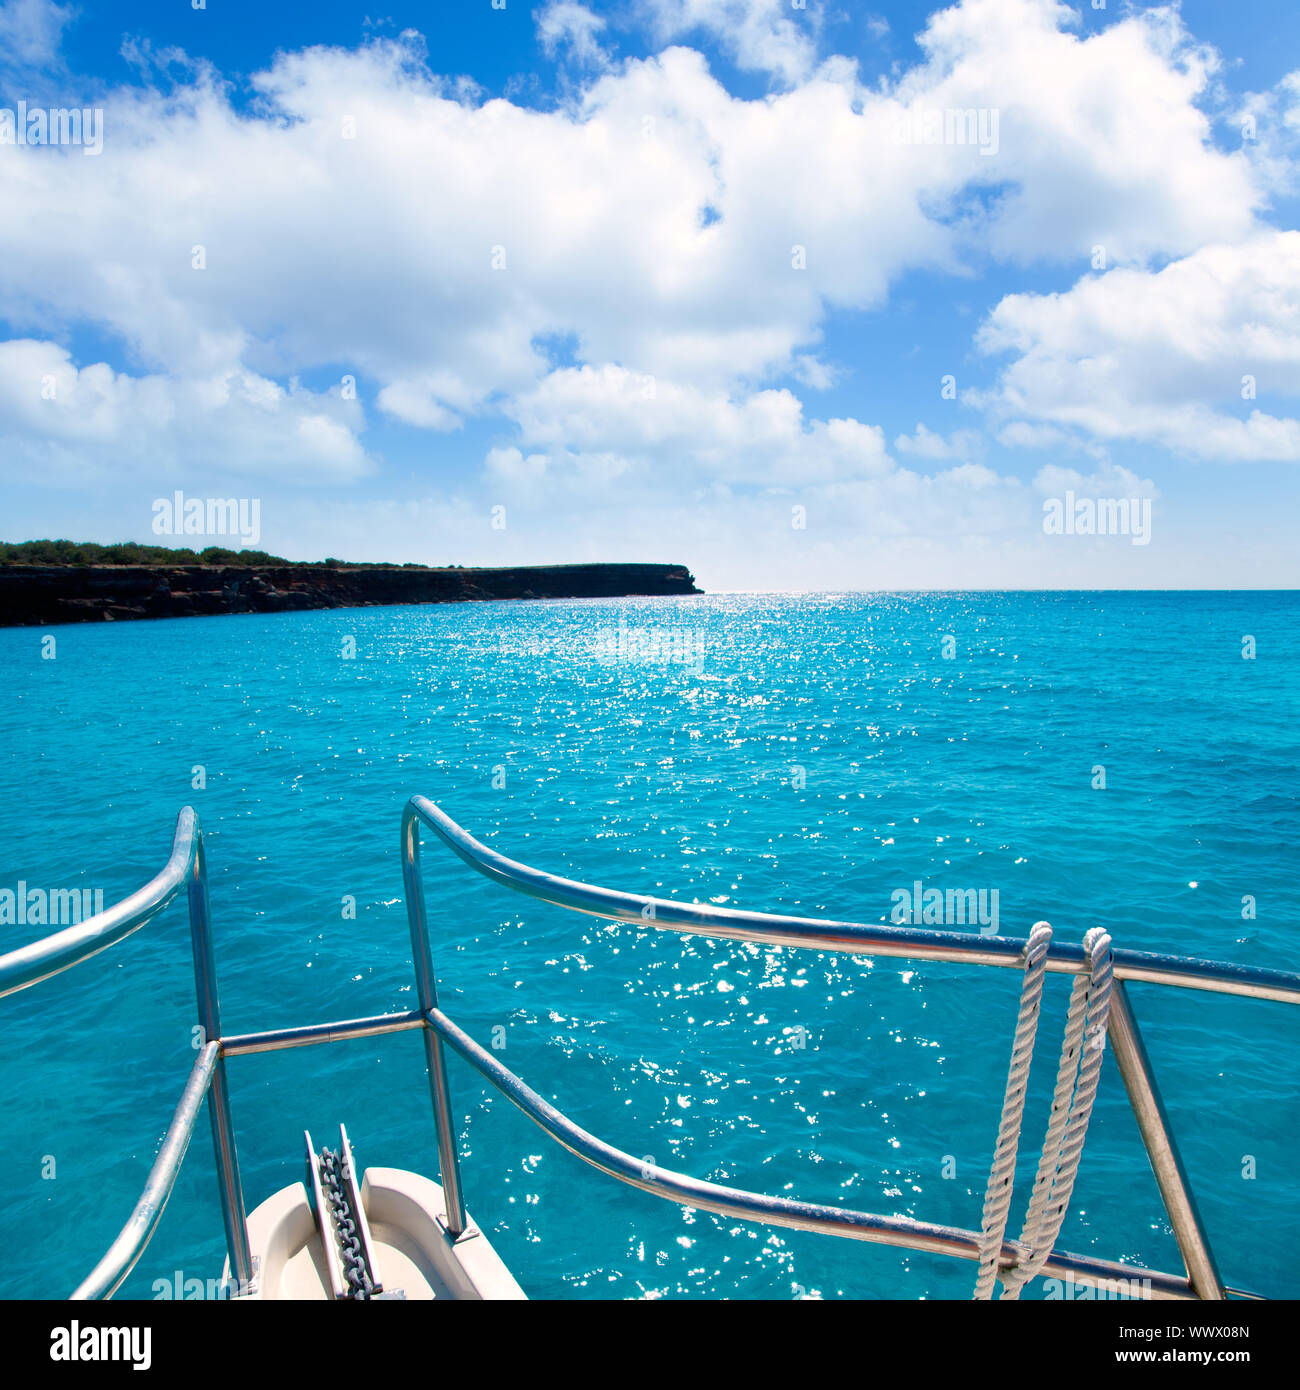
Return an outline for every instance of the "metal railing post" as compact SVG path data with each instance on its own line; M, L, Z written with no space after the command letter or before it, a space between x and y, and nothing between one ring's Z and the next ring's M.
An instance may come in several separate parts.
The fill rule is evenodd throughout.
M560 907L641 925L651 903L653 925L693 934L861 954L1006 966L1022 958L1023 943L955 933L778 916L626 894L551 875L511 860L473 839L427 798L413 797L403 812L403 871L420 1008L400 1013L221 1037L204 847L196 813L186 806L178 816L169 863L150 882L103 913L0 956L0 996L35 985L98 954L152 920L185 888L189 903L198 1010L206 1038L144 1189L125 1227L73 1298L109 1297L130 1271L153 1235L176 1177L206 1090L232 1271L244 1285L258 1276L251 1254L225 1072L225 1057L368 1037L418 1027L423 1031L447 1211L445 1225L453 1240L467 1230L443 1042L556 1141L599 1171L662 1198L740 1219L979 1260L982 1233L722 1187L648 1164L588 1134L521 1081L438 1009L420 866L419 822L424 821L459 858L491 881ZM1300 973L1117 950L1107 1033L1187 1271L1177 1276L1053 1250L1043 1272L1092 1279L1141 1278L1156 1298L1260 1297L1222 1284L1174 1141L1144 1044L1122 982L1127 979L1300 1004ZM1075 975L1088 967L1079 947L1051 948L1046 967ZM1010 1267L1033 1253L1004 1240L1001 1263Z
M1168 1120L1145 1046L1122 981L1115 978L1112 988L1108 1031L1111 1047L1121 1074L1135 1118L1193 1288L1204 1300L1221 1300L1226 1296L1184 1167L1169 1126Z
M241 1291L251 1287L255 1273L248 1238L247 1221L229 1098L224 1056L219 1055L213 1072L208 1099L214 1150L231 1271ZM198 831L187 889L188 894L198 1013L205 1043L221 1043L218 995L211 929L205 854L201 830Z
M401 836L403 873L419 1007L426 1020L423 1033L436 1129L440 1172L446 1200L448 1231L453 1241L463 1233L467 1225L462 1193L457 1148L442 1041L428 1020L428 1014L438 1006L425 908L424 893L419 858L419 823L415 813L408 804L403 813Z

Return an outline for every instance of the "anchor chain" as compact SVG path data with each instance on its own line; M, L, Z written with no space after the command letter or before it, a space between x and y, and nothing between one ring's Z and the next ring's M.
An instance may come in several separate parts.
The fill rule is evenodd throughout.
M352 1210L343 1185L340 1154L328 1149L322 1149L320 1153L320 1173L325 1195L331 1209L338 1237L344 1275L348 1286L347 1298L363 1300L376 1296L377 1290L365 1260L355 1214Z

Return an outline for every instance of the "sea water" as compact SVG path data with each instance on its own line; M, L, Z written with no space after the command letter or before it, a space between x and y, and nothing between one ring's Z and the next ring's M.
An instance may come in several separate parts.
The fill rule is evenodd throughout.
M1068 942L1103 924L1119 945L1300 970L1300 600L1292 593L1001 593L712 597L398 607L0 631L0 890L122 897L163 866L179 808L196 807L206 836L223 1028L232 1033L412 1008L414 1000L397 828L405 799L422 792L488 845L524 862L600 885L691 902L889 924L920 887L977 907L974 929L1021 939L1043 918ZM667 1168L779 1195L976 1228L995 1136L1020 985L1017 972L726 943L570 914L493 887L426 836L425 871L441 1006L530 1085L603 1140ZM74 971L0 1002L0 1175L4 1175L2 1296L65 1296L89 1270L130 1213L195 1057L195 1006L185 906L179 901L146 929ZM468 1206L532 1297L967 1297L976 1271L968 1263L692 1212L614 1182L559 1148L457 1058L449 1067ZM1216 1255L1228 1281L1276 1296L1300 1294L1296 1203L1300 1010L1281 1004L1137 985L1130 991ZM302 1130L328 1145L345 1122L361 1163L438 1171L419 1039L402 1035L231 1060L232 1101L249 1208L303 1175ZM1178 1272L1178 1255L1113 1062L1108 1057L1062 1247ZM210 1290L225 1253L207 1122L201 1122L160 1229L120 1297ZM1046 1117L1069 981L1049 978L1011 1230L1018 1230ZM0 926L0 951L53 929L12 920ZM1038 1281L1026 1297L1089 1295Z

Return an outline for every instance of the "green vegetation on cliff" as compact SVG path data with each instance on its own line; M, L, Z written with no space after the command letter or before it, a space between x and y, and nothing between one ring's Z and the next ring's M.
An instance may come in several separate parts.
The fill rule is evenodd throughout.
M0 542L0 565L121 566L290 566L323 565L330 568L373 567L365 562L347 562L330 557L320 561L291 561L260 550L208 546L199 551L132 542L123 542L105 545L91 542L76 542L64 539L40 539L13 543ZM408 561L402 568L427 568Z
M262 551L248 550L241 551L213 546L197 552L188 548L174 548L131 542L124 542L106 545L90 542L40 539L15 543L0 542L0 564L51 565L73 566L90 565L188 565L271 564L283 566L293 563Z

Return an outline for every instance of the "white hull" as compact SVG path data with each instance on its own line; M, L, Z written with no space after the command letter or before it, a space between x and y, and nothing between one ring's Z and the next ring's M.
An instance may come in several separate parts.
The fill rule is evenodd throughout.
M444 1195L440 1185L415 1173L391 1168L368 1168L360 1191L373 1249L376 1278L386 1292L401 1291L407 1299L523 1300L526 1296L483 1233L472 1224L454 1244L446 1234ZM239 1298L257 1300L331 1300L334 1296L326 1254L314 1212L303 1182L279 1190L248 1215L248 1230L258 1275L254 1289ZM230 1277L228 1260L223 1278Z

